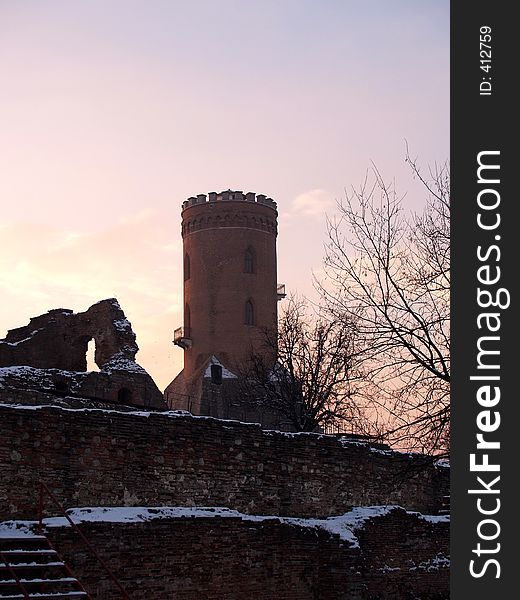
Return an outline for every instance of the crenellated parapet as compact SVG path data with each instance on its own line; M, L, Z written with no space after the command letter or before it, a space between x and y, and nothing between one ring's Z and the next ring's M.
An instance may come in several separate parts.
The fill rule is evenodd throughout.
M257 194L254 192L249 192L245 193L241 191L234 191L229 189L221 192L210 192L207 194L199 194L196 196L192 196L182 203L182 210L195 205L200 205L205 203L224 202L245 202L261 204L270 207L274 210L276 210L277 206L276 202L271 198L263 194Z
M242 211L235 211L230 214L221 215L217 214L199 215L194 215L193 218L187 218L183 219L182 228L182 237L201 230L228 228L243 228L267 232L276 236L277 234L277 226L276 217L270 218L264 216Z
M265 195L249 192L245 194L241 191L228 190L219 193L211 192L207 195L201 194L188 198L182 205L182 237L201 230L228 228L242 228L255 230L277 235L277 206L275 201Z

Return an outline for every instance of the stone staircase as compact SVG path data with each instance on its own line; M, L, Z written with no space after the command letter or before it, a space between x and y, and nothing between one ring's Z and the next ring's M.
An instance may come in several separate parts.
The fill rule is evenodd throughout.
M90 600L89 595L64 562L53 547L46 536L33 534L21 536L14 531L12 537L4 536L0 537L0 600L23 600L32 599L43 600L60 599L71 600L75 599Z

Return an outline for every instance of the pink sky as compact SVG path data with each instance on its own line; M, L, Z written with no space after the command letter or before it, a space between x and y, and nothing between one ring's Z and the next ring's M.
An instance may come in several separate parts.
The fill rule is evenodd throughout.
M232 1L228 0L93 0L82 3L59 0L6 0L0 3L0 196L2 200L0 270L0 338L11 328L26 324L31 317L58 306L80 311L103 298L116 296L134 328L141 350L136 358L163 389L182 367L182 351L171 344L173 329L182 322L180 204L187 196L230 188L267 194L279 202L279 279L292 291L312 294L312 271L319 271L325 238L325 216L348 187L359 185L372 160L388 180L395 177L411 208L420 208L424 199L404 164L405 139L422 164L446 161L449 151L449 1L327 0Z

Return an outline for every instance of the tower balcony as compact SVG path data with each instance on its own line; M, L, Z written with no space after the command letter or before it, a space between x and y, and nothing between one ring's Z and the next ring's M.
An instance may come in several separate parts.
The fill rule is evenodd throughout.
M175 329L173 343L178 346L184 349L188 348L192 346L191 332L189 327L180 327Z
M277 284L277 300L279 301L285 298L286 297L286 293L285 284Z

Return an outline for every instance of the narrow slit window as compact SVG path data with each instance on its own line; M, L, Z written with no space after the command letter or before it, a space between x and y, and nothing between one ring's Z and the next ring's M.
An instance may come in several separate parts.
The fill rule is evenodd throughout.
M244 272L247 273L254 273L255 271L255 267L254 254L253 249L249 248L245 250L244 261Z
M185 254L184 261L184 279L185 281L189 280L191 275L190 272L190 259L189 254Z
M245 305L245 324L251 326L255 324L254 311L253 303L249 300L248 300Z

